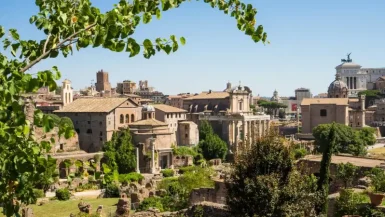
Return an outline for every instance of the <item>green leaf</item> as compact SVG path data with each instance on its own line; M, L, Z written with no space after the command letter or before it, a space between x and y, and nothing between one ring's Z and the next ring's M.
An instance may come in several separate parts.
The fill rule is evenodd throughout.
M168 54L171 52L172 48L170 45L165 45L167 46L164 46L163 50Z
M148 39L145 39L143 43L143 44L145 47L146 48L152 48L153 46L152 42Z
M185 45L186 41L184 37L181 37L180 40L181 44L184 45Z
M177 41L175 35L171 35L170 38L175 44Z
M161 19L161 12L159 8L157 8L156 11L156 16L158 20Z
M61 17L63 22L66 22L67 20L67 14L62 12L60 12L60 17Z
M115 50L116 52L120 52L123 51L126 45L124 41L122 40L120 40L116 45Z
M35 147L37 146L33 147L32 148L33 152L35 155L39 154L40 150L39 147Z
M140 51L140 45L135 41L136 40L132 38L128 38L127 43L127 45L126 52L130 52L130 57L136 56Z
M18 34L16 29L11 29L9 30L11 34L11 35L14 40L19 40L20 36L19 38L19 34Z
M152 17L151 13L147 12L146 11L143 15L143 23L146 24L150 22L152 18Z
M38 16L34 15L29 19L30 24L34 23L37 19L37 17Z
M0 38L4 36L5 32L4 28L1 26L0 27Z
M11 54L15 57L16 57L16 53L19 47L20 47L20 43L14 43L16 44L12 44L11 47Z

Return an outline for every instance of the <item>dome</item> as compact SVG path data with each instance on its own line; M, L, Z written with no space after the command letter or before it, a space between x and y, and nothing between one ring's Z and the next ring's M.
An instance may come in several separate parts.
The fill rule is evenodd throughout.
M328 90L329 94L331 92L339 92L346 88L347 90L348 88L348 87L346 83L341 80L341 76L338 74L337 73L336 78L329 86Z
M155 108L151 105L145 104L147 105L143 105L142 110L144 112L155 112Z

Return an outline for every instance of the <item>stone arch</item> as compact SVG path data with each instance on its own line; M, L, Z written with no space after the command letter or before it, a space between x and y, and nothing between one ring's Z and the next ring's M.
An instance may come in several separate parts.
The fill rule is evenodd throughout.
M155 196L153 191L150 191L149 193L149 197L154 197Z
M60 161L59 168L59 176L62 180L63 179L67 178L67 169L66 165L64 161L62 161L61 163Z
M77 160L76 159L75 164L77 171L76 169L77 174L82 175L84 171L84 166L83 161L79 160Z
M135 122L135 115L133 114L131 114L131 122Z
M87 161L89 165L87 169L88 174L90 175L94 175L96 171L97 167L96 163L97 165L97 163L94 158L90 158L92 159L88 159Z
M153 186L152 185L151 183L148 183L145 185L146 189L151 190Z
M129 114L126 114L125 119L125 123L129 123Z
M124 122L124 115L122 113L120 116L120 124L123 124Z

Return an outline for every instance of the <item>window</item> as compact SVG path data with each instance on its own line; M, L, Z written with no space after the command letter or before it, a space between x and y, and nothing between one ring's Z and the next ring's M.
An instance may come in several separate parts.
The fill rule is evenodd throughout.
M320 112L320 116L322 117L326 117L327 115L327 110L325 109L321 109Z
M169 114L167 114L167 118L169 118Z
M101 130L100 132L100 136L103 136L103 132Z
M358 126L361 124L358 122L357 125Z
M91 122L89 121L86 123L91 124Z
M186 132L185 137L186 138L188 138L188 134Z
M108 125L112 124L110 123L112 122L108 121Z
M124 122L124 117L122 113L120 116L120 123L123 124Z
M99 125L102 126L102 122L99 122Z
M60 150L64 150L64 144L60 144Z
M130 115L126 114L125 121L125 123L129 123L129 116Z
M79 135L80 131L79 129L75 129L75 130Z
M243 109L243 102L241 100L239 103L239 111L242 111Z
M92 129L88 129L87 132L87 134L92 134Z
M179 118L181 118L181 114L179 112Z
M131 122L134 122L135 121L135 117L134 114L131 114Z
M188 125L185 125L185 130L188 130Z
M100 137L100 141L103 141L103 139L104 138Z

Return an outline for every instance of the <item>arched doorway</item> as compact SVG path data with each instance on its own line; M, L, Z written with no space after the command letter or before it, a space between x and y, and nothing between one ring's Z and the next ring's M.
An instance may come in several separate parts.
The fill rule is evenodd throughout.
M67 178L67 169L66 165L64 161L62 161L59 165L59 175L60 179L64 179Z

